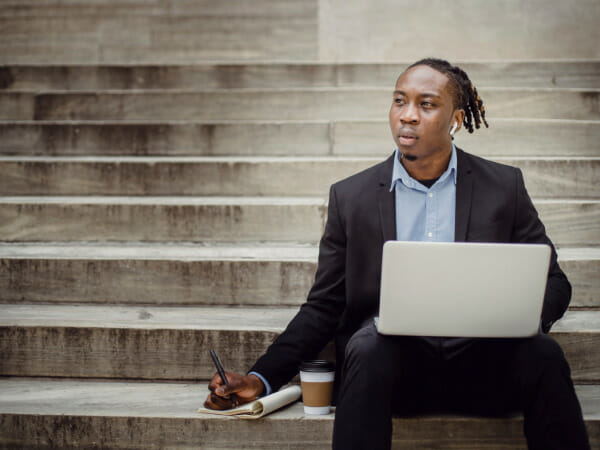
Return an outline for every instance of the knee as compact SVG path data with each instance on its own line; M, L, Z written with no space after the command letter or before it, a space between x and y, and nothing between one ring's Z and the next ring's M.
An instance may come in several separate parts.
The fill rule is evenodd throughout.
M566 375L570 377L570 368L562 350L558 343L552 338L546 335L539 335L526 339L520 342L516 349L515 358L516 367L520 369L521 376L529 375L526 378L535 383L543 375L547 373Z
M345 360L346 364L350 363L354 364L361 363L369 363L377 360L378 340L378 333L369 326L360 329L351 337L346 346L345 351Z
M549 336L544 334L540 334L531 338L522 340L517 348L517 356L523 360L531 363L542 362L554 362L558 363L562 362L566 362L563 351L557 342Z

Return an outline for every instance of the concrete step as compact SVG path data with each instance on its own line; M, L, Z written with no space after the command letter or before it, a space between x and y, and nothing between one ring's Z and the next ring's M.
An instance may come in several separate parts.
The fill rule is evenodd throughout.
M249 198L199 197L0 197L0 234L4 240L85 241L176 241L211 242L276 241L317 242L323 229L326 212L325 200L305 197L291 198L255 197Z
M60 2L32 5L2 6L0 17L0 63L36 63L57 64L110 62L114 63L137 62L186 62L204 60L275 60L316 59L318 47L318 2L294 0L287 2L260 0L250 5L242 0L230 0L222 2L197 2L181 1L159 2L118 2L86 4L82 2L65 5Z
M255 89L187 90L144 90L89 92L57 91L43 93L26 91L7 91L0 93L0 119L5 120L307 120L333 120L386 119L390 108L393 86L384 89L364 87L357 88ZM600 120L598 96L600 89L545 88L481 88L480 92L485 103L488 117L565 119L582 120Z
M229 370L241 372L247 370L295 315L297 308L272 307L179 307L91 305L1 304L0 309L0 376L45 376L62 377L208 380L214 373L208 350L214 348L218 353L227 354ZM561 345L571 366L573 379L580 383L600 382L600 311L568 311L564 318L553 327L552 334ZM325 349L327 357L334 357L330 349Z
M258 421L250 421L196 413L208 391L205 383L168 383L112 382L71 380L35 380L24 378L0 379L0 446L11 446L45 448L51 447L154 448L176 448L229 449L260 448L265 450L296 449L330 449L334 413L324 416L304 416L301 403L295 403ZM495 418L468 418L457 416L427 416L415 418L393 418L393 450L407 449L422 450L436 449L509 450L526 448L520 417ZM593 449L600 447L600 388L594 385L576 387Z
M326 213L323 201L309 198L261 198L185 197L45 197L0 197L0 235L2 241L118 241L227 242L262 241L314 243L318 241L322 232ZM599 220L600 216L600 200L553 199L535 201L536 207L554 243L559 246L600 246Z
M304 301L314 279L318 249L313 245L264 243L246 244L238 243L225 245L204 245L161 243L151 244L112 243L88 244L0 244L0 283L3 287L0 302L68 302L140 304L245 305L299 306ZM590 301L600 303L600 290L593 286ZM584 268L588 265L574 257Z
M3 288L0 303L41 302L128 304L178 305L297 306L304 302L314 279L318 251L315 245L274 244L276 243L204 245L161 243L151 244L113 243L83 244L18 243L0 245L0 284ZM573 285L572 308L600 306L600 248L562 248L558 250L560 264Z
M0 89L17 90L84 90L145 89L180 89L271 88L377 86L392 89L399 74L405 70L407 63L330 63L321 62L305 63L285 63L281 62L249 63L232 62L227 64L147 65L134 64L112 65L6 65L0 68ZM600 88L600 60L540 61L455 62L466 71L476 87L533 87Z
M185 157L68 157L24 156L20 157L0 156L0 192L4 195L131 195L260 196L268 195L281 196L326 196L332 183L382 161L385 158L361 157ZM529 193L532 197L596 199L600 196L600 157L493 157L494 161L522 168ZM242 178L245 186L239 189Z
M68 16L74 19L90 16L99 16L103 18L118 16L161 16L165 15L177 17L208 15L215 18L242 17L259 17L267 15L273 18L281 17L289 18L290 14L297 14L306 13L307 7L302 1L292 0L284 4L271 0L256 0L251 4L243 0L205 1L171 0L167 2L156 0L94 0L82 2L81 0L3 0L0 9L0 17L21 18L51 18ZM45 25L50 29L49 23Z
M334 155L347 156L386 156L394 147L387 119L355 121L237 121L231 122L156 121L134 122L106 121L0 121L0 155L61 155L65 156L106 155L125 156L129 155L250 156L254 155L289 156L313 155L318 156ZM490 128L479 131L471 135L463 131L456 135L456 144L481 156L599 156L600 121L536 119L507 119L497 118L490 122Z

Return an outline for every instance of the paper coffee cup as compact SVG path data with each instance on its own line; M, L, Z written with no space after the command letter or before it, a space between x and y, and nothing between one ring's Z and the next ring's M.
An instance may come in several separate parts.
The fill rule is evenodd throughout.
M328 414L330 411L335 373L335 368L333 363L323 360L304 361L300 367L300 375L304 408L305 414L317 415Z

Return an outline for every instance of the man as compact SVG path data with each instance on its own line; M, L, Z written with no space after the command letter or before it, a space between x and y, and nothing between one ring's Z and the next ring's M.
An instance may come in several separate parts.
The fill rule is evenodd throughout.
M558 344L546 334L567 308L572 287L559 267L553 246L541 324L542 333L528 339L468 339L378 335L372 320L378 313L382 247L386 239L412 240L551 243L525 189L520 170L481 159L453 147L453 134L464 124L469 132L486 122L483 102L465 72L443 60L427 59L413 64L398 78L389 115L391 130L398 149L388 160L333 185L330 189L328 219L320 245L319 263L315 283L300 311L245 377L229 373L230 387L222 386L217 376L211 382L206 407L221 409L232 406L228 394L235 393L242 404L283 385L295 375L300 361L313 358L330 339L335 338L339 386L332 447L339 449L389 449L391 444L392 416L440 412L497 415L522 410L525 419L524 430L530 449L588 449L586 430L566 360ZM429 282L435 282L435 274L431 274Z

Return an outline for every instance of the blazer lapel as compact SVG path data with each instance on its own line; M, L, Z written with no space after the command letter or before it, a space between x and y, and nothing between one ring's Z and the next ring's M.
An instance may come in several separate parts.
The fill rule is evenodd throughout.
M384 242L390 240L396 240L395 196L395 192L390 190L395 153L384 162L380 171L377 189L377 200L382 231L383 238Z
M472 200L472 179L471 168L468 160L465 156L463 151L457 148L457 174L456 197L455 230L455 242L464 242L466 239L470 217Z

